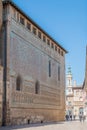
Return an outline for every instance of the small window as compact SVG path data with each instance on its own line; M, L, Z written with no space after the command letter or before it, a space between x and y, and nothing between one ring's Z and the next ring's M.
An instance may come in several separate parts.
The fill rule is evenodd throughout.
M51 43L51 48L54 48L54 45L55 44Z
M57 46L55 46L55 51L57 51Z
M29 23L27 23L27 27L30 31L31 29L31 24Z
M61 53L62 57L64 55L62 50Z
M41 40L41 32L39 30L38 35L38 36Z
M43 36L43 41L46 42L46 38L47 37Z
M60 65L58 65L58 81L60 81Z
M19 13L17 11L17 20L19 23Z
M24 22L24 18L22 17L20 17L20 23L24 25L25 23Z
M21 90L22 80L20 76L19 74L16 80L16 90L20 91Z
M40 92L40 84L38 80L37 80L35 84L35 94L39 94Z
M13 16L15 20L16 18L16 10L14 8L13 12Z
M36 36L36 29L37 28L33 27L33 32Z
M50 47L50 41L51 40L47 39L47 43Z
M70 102L69 100L68 105L71 106L71 101Z
M49 72L49 77L51 77L51 61L49 59L49 64L48 68Z
M70 92L72 92L70 88L69 91Z
M60 48L58 48L58 52L60 55Z

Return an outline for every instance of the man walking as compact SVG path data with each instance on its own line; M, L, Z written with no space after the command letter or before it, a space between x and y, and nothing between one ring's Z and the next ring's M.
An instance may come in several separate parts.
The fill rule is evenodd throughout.
M80 123L82 120L82 113L80 111L79 116Z

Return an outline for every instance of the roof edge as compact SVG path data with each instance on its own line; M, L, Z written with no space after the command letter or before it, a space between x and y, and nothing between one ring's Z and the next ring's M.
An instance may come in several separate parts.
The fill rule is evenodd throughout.
M22 10L11 0L6 0L2 1L3 3L4 4L10 4L14 7L21 13L28 19L30 20L28 21L30 21L38 28L45 34L54 42L62 49L66 52L64 53L68 53L68 51L61 46L56 40L55 41L53 37L52 39L52 35L51 37L45 30L44 32L44 28L43 30L34 20L31 19L33 18L30 17Z

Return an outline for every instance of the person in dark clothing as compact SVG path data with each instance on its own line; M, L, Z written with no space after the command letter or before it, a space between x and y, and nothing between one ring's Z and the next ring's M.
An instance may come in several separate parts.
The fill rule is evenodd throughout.
M80 123L82 120L82 113L80 112L79 117Z
M70 119L72 122L72 115L70 115Z
M73 117L75 121L76 115L73 116Z
M66 119L68 122L69 118L69 117L66 113Z

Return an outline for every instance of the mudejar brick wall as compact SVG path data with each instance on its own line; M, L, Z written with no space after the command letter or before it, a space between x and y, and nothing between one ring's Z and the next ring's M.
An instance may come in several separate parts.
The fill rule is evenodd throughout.
M2 0L0 0L0 65L1 63L2 51L2 32L1 34L2 30Z
M31 123L40 122L59 121L64 120L65 112L65 56L66 50L61 46L51 37L35 23L32 19L27 16L12 2L8 0L7 2L3 2L4 10L4 17L3 21L5 21L5 25L3 30L3 34L5 34L6 38L6 71L6 103L7 107L6 111L6 122L5 122L7 125L12 124L26 124Z

